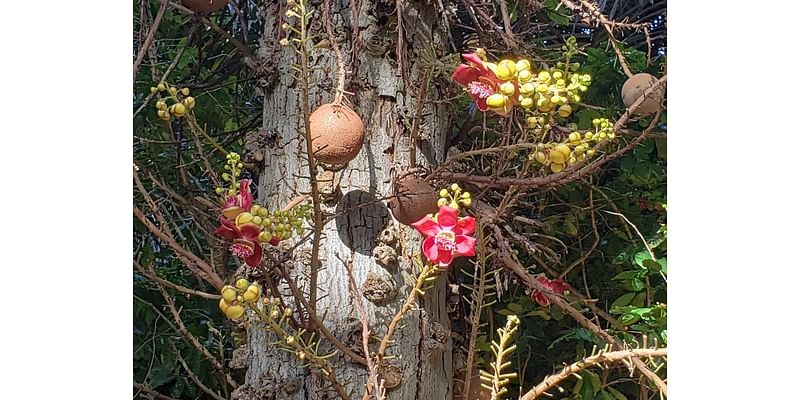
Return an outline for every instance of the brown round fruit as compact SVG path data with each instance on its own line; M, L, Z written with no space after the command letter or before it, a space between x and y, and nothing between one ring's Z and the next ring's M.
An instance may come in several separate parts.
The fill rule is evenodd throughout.
M402 224L409 225L418 221L428 214L438 211L437 203L438 199L437 193L433 187L423 180L414 176L407 176L394 182L394 194L397 195L389 200L389 207L395 219Z
M634 75L625 82L622 87L622 96L623 102L626 107L630 107L645 91L658 81L654 76L646 73L640 73ZM632 113L638 115L647 115L657 112L664 94L664 86L662 86L653 93Z
M188 8L194 11L199 12L207 13L214 12L220 10L226 6L229 0L183 0L182 3Z
M313 152L316 158L324 163L338 165L345 164L355 158L359 153L364 141L364 128L361 118L351 109L343 105L323 104L310 115L310 126Z

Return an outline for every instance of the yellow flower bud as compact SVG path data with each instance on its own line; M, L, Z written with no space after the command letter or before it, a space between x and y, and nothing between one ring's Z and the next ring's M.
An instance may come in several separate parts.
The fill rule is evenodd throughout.
M245 312L244 306L236 304L238 305L232 305L227 308L228 309L224 311L224 313L229 319L234 320L238 320L242 318Z
M538 151L537 151L534 156L534 159L538 162L542 164L546 163L547 157L544 152Z
M190 92L189 88L183 88L182 87L181 92L184 96L188 96Z
M555 150L561 153L566 158L570 157L571 152L570 148L566 144L560 143L556 145Z
M450 188L451 190L451 191L455 192L460 190L460 186L456 183L453 183Z
M528 70L522 70L518 72L518 81L522 83L524 83L528 82L533 78L532 73Z
M537 126L538 122L536 118L537 117L528 117L526 121L529 128L534 128Z
M554 149L551 149L549 153L549 160L553 163L559 164L563 164L566 160L565 155L560 152Z
M246 290L250 283L247 279L241 278L236 281L236 288L242 291Z
M444 206L448 204L448 200L445 198L440 198L437 202L437 206L440 207Z
M526 95L528 95L532 93L536 90L536 87L531 81L520 86L520 93Z
M505 59L505 60L500 61L497 65L495 72L498 78L502 80L508 80L512 79L516 73L516 69L515 64L512 60Z
M532 98L530 97L521 97L520 104L523 108L528 109L533 106L534 102Z
M506 97L502 94L496 93L491 95L486 99L487 105L491 108L498 109L502 109L506 104Z
M552 163L550 166L551 171L555 173L557 173L563 171L564 167L565 166L561 163Z
M260 296L261 292L259 287L257 285L251 284L247 289L243 295L244 300L247 302L253 302L257 300Z
M286 338L286 342L289 346L290 345L294 344L295 340L293 336L289 336Z
M185 105L181 103L177 103L172 106L173 108L172 112L178 117L180 117L184 115L186 111L186 106L183 106Z
M531 68L531 64L529 60L527 59L521 59L516 62L515 66L518 73L521 76L522 71L529 71Z
M263 221L263 219L259 216L253 216L252 223L257 225L261 225Z
M248 223L252 221L254 217L251 213L247 212L242 212L236 216L236 218L235 222L237 226L240 226L244 224Z
M500 85L500 90L503 94L507 96L511 96L515 93L516 89L515 85L511 82L504 82L504 83Z
M550 75L548 71L540 71L537 77L539 81L545 83L549 83L550 79L551 79Z
M195 99L193 97L189 96L190 97L186 97L183 101L183 104L189 109L193 109L196 103Z
M461 200L462 205L466 207L471 207L472 201L472 199L470 198L466 198Z
M273 236L270 232L266 231L262 231L259 235L259 240L262 242L267 243L271 241L273 237Z
M165 84L163 83L159 83L157 86L158 91L162 91L166 89Z
M231 303L235 300L236 296L237 295L236 290L233 286L227 285L225 285L221 290L222 299L227 303Z
M449 196L449 193L447 189L441 189L439 192L439 197L444 198Z
M229 305L225 300L221 298L219 303L219 307L222 312L225 313L229 307Z
M576 142L580 141L581 137L580 133L578 132L573 132L569 134L569 141L572 142Z
M568 117L572 112L572 107L566 104L561 106L558 110L559 117L560 116L565 118Z

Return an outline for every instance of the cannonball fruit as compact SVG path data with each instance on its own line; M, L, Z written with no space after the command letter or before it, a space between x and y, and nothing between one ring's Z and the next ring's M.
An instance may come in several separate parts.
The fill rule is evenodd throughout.
M428 214L433 213L438 211L437 201L438 197L434 188L422 179L412 176L408 176L396 181L394 185L394 194L396 195L389 200L389 207L395 219L402 224L409 225L418 221Z
M364 141L364 128L361 118L351 109L343 105L323 104L311 114L310 119L311 142L315 157L323 163L337 165L345 164L355 158L359 153Z
M182 0L183 4L188 8L192 9L193 11L207 13L214 12L220 10L226 6L229 0Z
M646 73L640 73L632 76L623 84L621 93L623 102L626 107L630 107L645 91L658 81L654 76ZM664 93L664 87L662 86L653 93L632 113L638 115L647 115L657 112Z

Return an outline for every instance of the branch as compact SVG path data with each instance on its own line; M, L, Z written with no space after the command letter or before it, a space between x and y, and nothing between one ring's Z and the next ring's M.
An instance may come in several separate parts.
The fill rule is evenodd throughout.
M144 41L140 47L133 65L133 78L135 82L137 73L144 56L148 51L154 39L155 34L165 13L167 6L167 0L161 0L161 5ZM146 5L150 6L148 1Z
M550 389L556 386L559 382L580 371L599 364L608 364L634 358L664 357L667 353L667 348L651 349L647 348L645 349L635 349L610 352L604 352L585 358L562 369L559 373L549 376L536 386L520 398L520 400L533 400Z

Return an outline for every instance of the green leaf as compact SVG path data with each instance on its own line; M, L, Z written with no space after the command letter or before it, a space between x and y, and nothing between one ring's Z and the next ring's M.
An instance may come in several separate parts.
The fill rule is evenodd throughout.
M636 264L637 265L642 268L647 268L643 265L644 260L652 260L649 253L645 250L639 252L634 255L634 260Z
M627 293L621 296L616 300L612 303L611 308L619 307L623 307L629 305L633 300L636 297L637 293L633 292L629 293Z
M641 318L640 316L632 313L627 313L629 314L624 314L619 320L622 325L625 326L631 325L639 321Z
M567 16L553 11L547 10L546 13L548 17L551 21L561 25L568 25L570 22L570 18Z
M611 395L614 399L619 400L627 400L627 399L624 394L623 394L617 390L610 386L605 388L605 391Z

